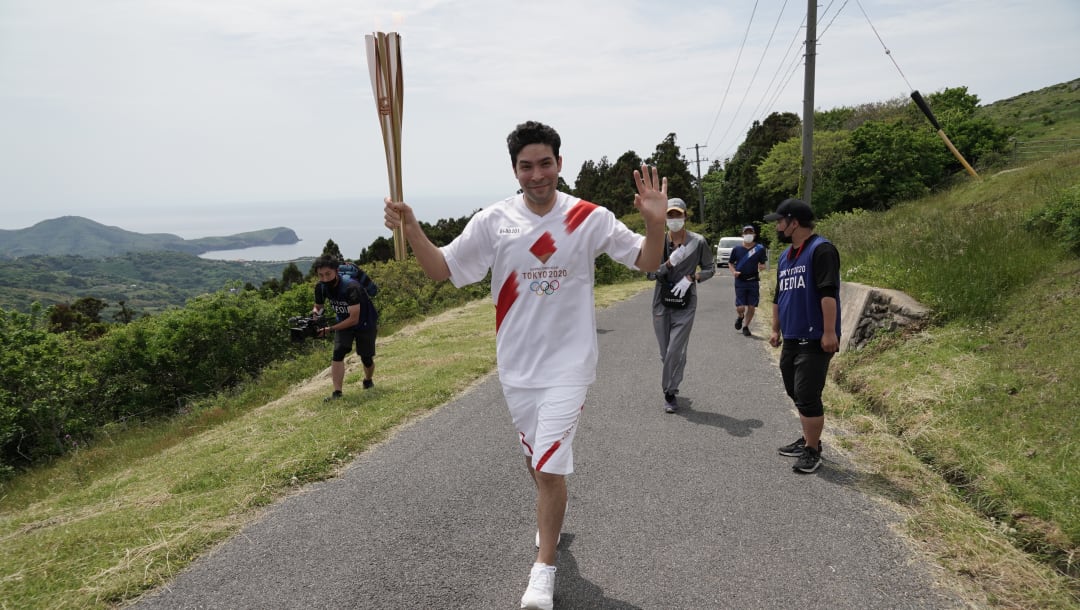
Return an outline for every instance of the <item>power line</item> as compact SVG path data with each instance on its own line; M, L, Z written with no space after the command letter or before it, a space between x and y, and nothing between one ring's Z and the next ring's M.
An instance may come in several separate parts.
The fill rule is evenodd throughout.
M800 56L796 55L787 67L787 75L782 79L782 83L770 96L769 91L775 78L780 75L789 54L795 42L799 40L799 31L805 26L806 20L805 15L786 52L777 67L777 71L761 100L769 99L769 103L765 107L765 112L758 114L762 102L756 107L744 130L749 128L757 116L766 116L771 113L779 99L790 83L802 62ZM824 35L846 7L850 0L846 0L833 15L827 26L817 35L817 42L821 41ZM831 1L817 21L819 25L824 19L824 14L828 12L833 5ZM715 157L724 141L720 141L712 152ZM734 144L727 151L737 148L738 144ZM804 40L801 46L805 46Z
M833 16L829 23L818 35L817 40L820 42L824 35L835 21L840 14L846 6L849 0L845 0L843 4L837 11ZM822 17L818 20L822 19L825 17ZM831 6L831 2L829 6ZM826 13L828 9L827 7Z
M783 71L785 67L784 64L788 61L788 57L796 46L795 43L799 41L799 35L801 30L805 24L805 15L800 25L787 49L779 62L775 71L761 98L751 114L752 117L757 116L764 102L771 97L771 93L773 86L776 82L777 78ZM796 68L798 64L798 55L796 55L793 61ZM723 141L717 144L717 150ZM795 70L792 66L789 70Z
M881 44L886 54L890 59L903 79L909 90L913 91L915 89L911 85L895 60L892 56L891 52L885 44L872 23L860 1L856 0L856 2L871 28Z
M767 116L770 114L778 101L780 96L788 86L802 64L800 57L798 55L792 62L785 77L781 86L777 88L763 114ZM751 125L755 122L756 118L752 116L746 123L743 132L747 131ZM735 142L728 149L728 153L738 148L739 142ZM724 157L730 156L725 153Z
M706 146L711 135L725 103L733 81L735 73L738 68L742 53L745 46L758 4L758 0L755 0L755 2L750 19L738 52L735 65L732 69L728 84L723 96L712 125L706 138Z
M734 116L737 117L756 78L773 39L780 21L786 8L787 0L785 0L778 15L771 33L749 83L746 88ZM734 118L729 124L727 129L721 137L719 141L723 142L729 132L734 125Z

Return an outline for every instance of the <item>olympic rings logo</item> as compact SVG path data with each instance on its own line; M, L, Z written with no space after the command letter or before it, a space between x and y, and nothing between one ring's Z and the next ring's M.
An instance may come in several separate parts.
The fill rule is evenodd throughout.
M546 281L533 281L530 285L530 290L535 294L539 296L548 295L552 295L559 289L560 285L558 281L556 280L550 282Z

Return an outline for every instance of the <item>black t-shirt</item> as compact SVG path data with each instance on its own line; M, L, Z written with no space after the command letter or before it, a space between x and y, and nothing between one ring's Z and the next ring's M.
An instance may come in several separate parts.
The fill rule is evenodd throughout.
M348 308L353 305L362 305L360 319L357 326L362 327L375 322L376 314L364 289L359 283L350 279L344 280L340 279L332 288L321 282L315 284L315 303L321 306L328 300L339 322L348 318Z

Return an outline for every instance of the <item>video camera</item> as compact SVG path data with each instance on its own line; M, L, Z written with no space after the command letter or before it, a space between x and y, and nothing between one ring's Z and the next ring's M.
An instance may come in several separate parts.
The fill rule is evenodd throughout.
M309 316L298 316L289 318L290 330L290 337L293 342L301 342L307 338L318 338L319 330L330 325L330 319L323 317L314 318Z

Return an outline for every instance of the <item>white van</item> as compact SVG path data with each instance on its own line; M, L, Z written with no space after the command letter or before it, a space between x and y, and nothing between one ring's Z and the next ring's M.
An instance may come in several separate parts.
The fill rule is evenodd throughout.
M716 252L716 265L727 267L729 257L731 252L734 247L743 244L741 235L733 237L721 237L717 245Z

